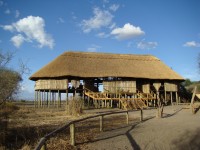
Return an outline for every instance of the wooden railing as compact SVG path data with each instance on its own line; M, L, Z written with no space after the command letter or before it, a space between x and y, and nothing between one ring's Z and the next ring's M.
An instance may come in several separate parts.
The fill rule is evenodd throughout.
M132 110L130 111L121 111L106 113L96 115L87 117L85 118L80 119L68 122L68 123L61 127L48 134L41 138L39 142L35 148L35 150L46 150L47 148L46 142L52 137L61 132L64 130L66 130L69 126L70 130L70 143L73 147L74 146L76 145L75 134L75 124L80 122L83 121L90 119L96 118L99 117L100 121L99 123L100 131L103 131L103 120L104 116L112 115L116 114L125 113L126 115L126 123L129 124L129 112L134 111L139 111L137 110ZM140 110L140 121L143 121L143 110Z

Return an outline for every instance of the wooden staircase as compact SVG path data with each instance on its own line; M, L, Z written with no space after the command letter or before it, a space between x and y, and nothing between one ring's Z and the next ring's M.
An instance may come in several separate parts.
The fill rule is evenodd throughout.
M116 98L112 98L108 96L110 94L107 92L102 92L104 93L98 92L94 92L88 89L85 89L85 95L93 99L94 100L112 100L119 101L120 104L122 109L128 110L135 109L142 109L147 108L147 104L146 106L145 101L150 100L156 99L155 95L154 94L138 92L136 95L136 98L122 98L122 96L118 95L120 96Z

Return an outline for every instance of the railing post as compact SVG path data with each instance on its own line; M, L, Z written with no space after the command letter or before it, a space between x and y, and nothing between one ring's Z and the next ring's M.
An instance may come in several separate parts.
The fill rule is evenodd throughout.
M127 110L126 115L126 121L128 125L129 123L129 115Z
M143 110L141 108L140 112L141 116L140 117L140 121L143 121Z
M100 118L100 132L104 131L103 130L103 115L101 115Z
M75 124L73 122L70 126L70 141L72 146L75 146Z

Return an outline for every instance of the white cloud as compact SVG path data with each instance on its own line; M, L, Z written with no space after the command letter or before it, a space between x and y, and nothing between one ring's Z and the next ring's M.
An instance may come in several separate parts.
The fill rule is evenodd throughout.
M84 33L88 33L92 31L90 30L100 29L102 27L106 27L110 25L111 24L112 24L113 15L108 11L106 10L102 10L98 8L94 8L93 11L94 16L87 20L83 20L81 23L81 26Z
M87 51L90 52L95 52L100 48L102 48L98 45L92 44L88 49L87 47Z
M11 25L7 25L3 26L0 26L5 30L7 30L13 32L14 31L14 27Z
M21 15L20 14L19 10L16 10L15 13L15 18L17 18Z
M121 5L115 4L112 5L108 8L114 12L118 10L120 6Z
M9 14L12 12L8 9L4 12L4 13L8 15Z
M200 47L200 43L193 41L189 41L191 42L187 42L182 46L189 47Z
M144 30L143 32L140 27L136 27L132 25L129 23L125 24L122 28L116 28L111 31L111 35L114 35L116 39L121 40L123 40L132 38L143 35L145 34Z
M137 48L142 49L152 49L156 48L158 44L156 43L158 42L146 42L143 40L142 42L141 40L138 44L137 42Z
M33 16L28 16L28 17L21 19L15 23L14 23L11 25L7 25L3 26L3 28L4 30L15 31L21 34L23 34L24 39L26 39L23 41L35 41L39 43L39 47L47 46L51 48L53 48L54 44L54 39L48 34L46 32L44 28L45 27L45 23L44 19L38 16L37 17Z
M11 40L13 42L14 46L18 48L22 45L25 40L25 38L20 34L17 35L12 37Z
M110 36L111 35L104 33L106 32L101 32L96 35L96 36L100 38L106 38Z

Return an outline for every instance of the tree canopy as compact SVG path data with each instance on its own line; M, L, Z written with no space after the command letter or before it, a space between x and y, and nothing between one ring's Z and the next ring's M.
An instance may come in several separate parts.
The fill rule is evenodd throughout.
M13 97L14 94L16 94L19 88L19 84L21 80L22 82L22 75L18 72L8 67L8 63L12 60L13 56L13 53L10 52L4 53L1 51L0 52L0 105L4 103L7 100Z

